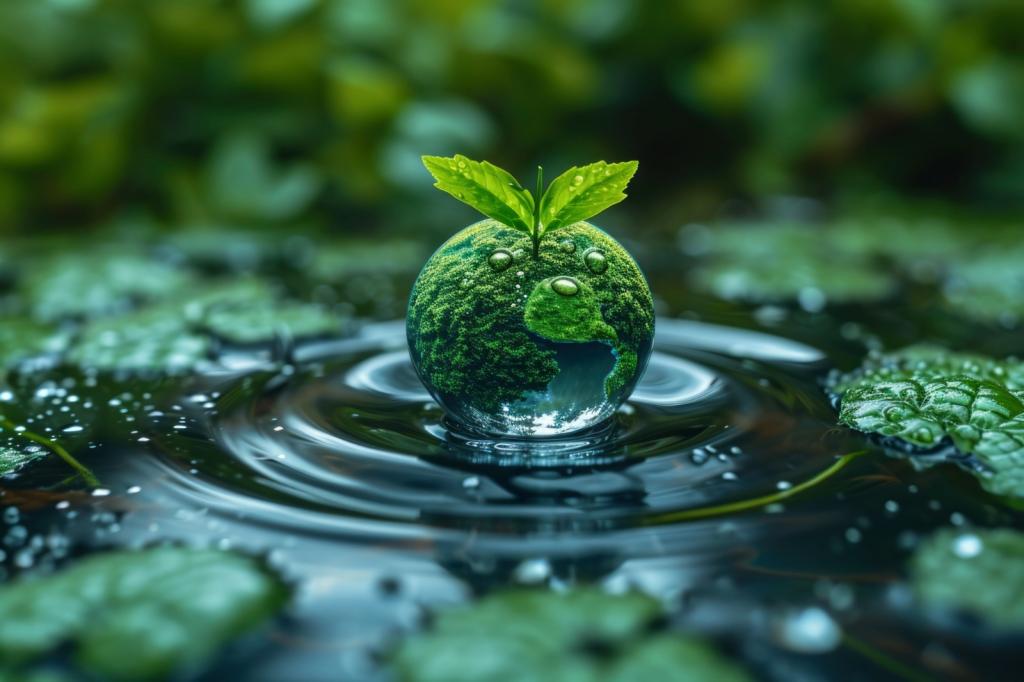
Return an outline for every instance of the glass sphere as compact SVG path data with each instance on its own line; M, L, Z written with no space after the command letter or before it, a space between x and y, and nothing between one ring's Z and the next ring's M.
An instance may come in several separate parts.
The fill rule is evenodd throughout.
M425 264L414 285L408 306L407 333L412 361L422 382L451 418L468 430L489 435L528 437L563 435L591 427L609 418L632 391L648 363L655 327L651 292L636 262L620 244L592 224L582 222L561 228L542 239L536 255L530 236L489 219L463 229L441 246Z

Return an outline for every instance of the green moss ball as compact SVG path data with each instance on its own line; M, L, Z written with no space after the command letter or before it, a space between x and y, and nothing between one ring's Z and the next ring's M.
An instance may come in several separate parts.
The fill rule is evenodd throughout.
M565 434L591 427L610 417L633 390L649 359L655 325L651 292L641 271L627 251L606 233L584 221L545 235L535 255L530 236L492 220L485 220L463 229L441 246L427 262L414 285L408 306L407 333L412 360L421 380L447 413L466 429L491 435L542 436Z

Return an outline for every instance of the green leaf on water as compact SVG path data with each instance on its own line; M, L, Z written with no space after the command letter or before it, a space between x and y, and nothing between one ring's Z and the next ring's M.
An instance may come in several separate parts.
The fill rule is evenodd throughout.
M223 644L263 623L284 605L288 593L281 581L252 559L229 552L179 548L158 548L140 551L121 551L89 557L54 575L31 580L19 580L0 589L0 659L8 666L26 666L43 659L70 642L76 665L101 679L132 680L160 678L184 671L193 671L213 657Z
M931 608L972 613L998 628L1024 630L1024 534L1010 529L950 529L935 533L917 548L910 564L910 575L913 588L919 599Z
M29 450L7 446L0 444L0 476L15 472L25 465L35 460L43 458L47 455L47 451L41 447L37 447Z
M66 344L66 337L49 325L20 317L5 317L0 324L0 377L20 361L40 355L60 352Z
M638 168L638 161L614 163L600 161L584 166L571 168L552 181L540 202L541 234L590 218L625 199L625 189Z
M178 373L190 371L209 355L211 344L210 339L190 331L180 304L166 304L111 318L100 318L87 324L67 354L68 361L84 368L93 368L108 372Z
M983 467L970 469L989 492L1008 497L1024 498L1024 363L1013 359L1001 361L979 355L954 353L931 347L916 347L890 354L870 357L859 370L834 380L832 390L842 396L839 420L852 428L898 439L919 448L933 448L947 438L962 453L973 455Z
M943 293L949 306L962 315L979 321L1001 323L1011 327L1024 319L1024 248L994 248L985 250L973 256L954 261L949 268L948 280L943 288Z
M317 305L291 301L279 301L267 300L254 303L241 303L211 306L202 317L201 325L203 329L217 337L233 343L249 344L271 341L280 335L296 339L337 335L346 331L351 326L352 320Z
M93 253L73 253L54 256L34 266L21 284L30 306L33 318L49 321L72 317L84 317L124 312L139 303L166 299L179 293L194 281L189 273L131 252L118 252L110 253L97 251Z
M391 659L402 682L475 682L479 680L500 680L512 682L639 682L657 679L666 682L711 679L735 682L749 679L746 673L699 641L657 631L658 621L664 615L658 602L642 594L610 595L588 587L565 593L534 591L513 591L490 596L468 607L439 613L431 630L402 642Z
M531 193L520 185L511 174L486 161L478 162L461 155L451 157L423 156L422 161L436 181L436 187L478 210L485 215L515 229L531 234L534 229L534 199Z

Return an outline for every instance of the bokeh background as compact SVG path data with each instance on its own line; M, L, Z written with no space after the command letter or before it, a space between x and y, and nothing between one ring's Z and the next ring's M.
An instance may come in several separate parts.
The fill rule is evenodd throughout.
M552 172L595 159L642 161L629 203L606 220L643 239L671 233L686 222L775 206L780 196L820 199L828 211L869 200L902 203L933 197L990 212L1017 209L1024 198L1024 4L1013 0L723 0L715 1L509 0L5 0L0 6L0 231L18 234L47 230L94 231L119 220L168 231L201 224L294 232L300 228L347 235L404 234L433 242L472 218L472 213L435 194L418 156L460 152L490 160L526 177L539 162Z

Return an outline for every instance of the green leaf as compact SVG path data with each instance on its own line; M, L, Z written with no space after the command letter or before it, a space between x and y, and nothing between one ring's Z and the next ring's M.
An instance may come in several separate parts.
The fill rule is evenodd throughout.
M656 631L663 612L659 603L643 594L610 595L588 587L561 594L541 591L511 591L490 596L469 607L440 613L431 630L402 642L392 659L400 680L407 682L466 682L491 679L513 682L639 682L648 680L681 681L696 679L748 680L748 676L701 642Z
M601 161L582 167L572 167L557 178L550 184L541 201L540 219L543 226L541 234L590 218L626 198L625 189L638 168L638 162L634 161L609 164Z
M268 300L262 301L212 306L203 316L201 325L204 330L231 343L250 344L271 341L281 334L294 338L307 338L339 335L351 328L351 319L330 311L318 305L295 302L280 302Z
M114 372L149 373L159 372L170 374L190 371L209 354L211 344L208 339L191 332L185 320L181 304L164 304L117 317L94 320L84 327L79 338L69 351L67 357L69 361L82 367Z
M135 680L165 677L177 671L193 669L211 659L223 644L264 622L284 605L288 594L280 580L250 558L224 551L177 548L160 548L141 551L121 551L89 557L59 573L34 580L21 580L0 589L0 657L6 664L23 665L42 660L70 641L77 666L103 679Z
M1024 534L1010 529L943 529L930 537L917 548L910 564L910 576L915 593L924 604L934 609L970 612L998 628L1024 630Z
M66 337L49 326L26 318L14 317L6 317L0 324L0 375L23 360L37 356L60 352L66 344Z
M30 450L12 447L0 444L0 476L15 472L25 465L34 460L44 458L47 454L47 450L37 446Z
M883 356L870 357L858 371L834 379L832 391L842 395L839 421L853 428L897 439L919 448L934 448L947 438L961 453L973 455L981 467L968 467L986 489L999 495L1024 499L1024 363L1014 360L999 361L979 355L953 353L930 347L918 347Z
M423 163L436 180L435 186L476 209L485 215L515 229L528 233L533 233L534 200L530 192L522 187L511 174L487 162L478 162L461 155L450 157L422 156Z

